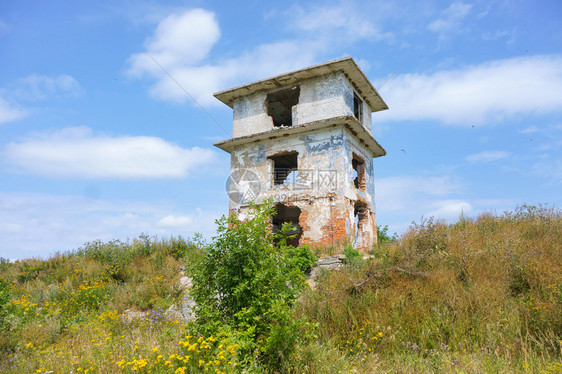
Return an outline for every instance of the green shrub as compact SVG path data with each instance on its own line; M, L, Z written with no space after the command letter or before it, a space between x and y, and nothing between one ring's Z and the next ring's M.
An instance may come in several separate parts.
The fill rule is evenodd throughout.
M310 247L305 245L298 247L288 247L287 252L288 260L292 266L297 268L302 271L306 271L312 267L317 261L317 257L312 251Z
M192 294L196 302L197 319L201 332L205 334L214 333L221 326L225 324L251 338L262 362L271 368L279 367L292 350L299 323L291 318L291 308L299 291L304 284L304 275L301 268L309 265L312 259L309 249L296 250L274 244L283 240L281 235L271 232L269 228L270 217L275 213L271 204L264 204L260 206L251 206L247 219L242 220L235 214L217 220L218 226L218 234L213 241L203 252L201 261L193 271L193 285Z
M353 264L357 264L361 262L363 258L362 254L356 249L354 248L350 245L343 247L343 254L345 255L345 259L343 261L344 263L352 265Z

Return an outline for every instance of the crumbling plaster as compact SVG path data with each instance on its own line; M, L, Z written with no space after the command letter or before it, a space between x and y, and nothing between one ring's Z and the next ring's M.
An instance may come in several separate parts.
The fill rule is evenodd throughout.
M261 190L255 202L259 204L268 199L288 205L299 207L303 213L300 224L304 228L300 243L331 245L342 244L343 238L348 237L359 247L368 248L374 239L374 197L372 193L374 185L372 161L372 155L365 151L345 128L341 127L311 131L304 135L282 138L274 142L263 141L240 147L231 152L231 169L250 169L257 175L261 183ZM298 177L296 181L291 179L282 185L273 185L273 161L268 157L287 152L298 152ZM365 160L365 169L366 187L362 192L353 186L353 171L350 166L354 152ZM355 226L354 205L358 201L364 203L368 210L367 219L362 226L362 235L356 240L354 233L358 230ZM248 206L242 206L231 202L230 209L246 212ZM310 183L304 183L303 173L310 173ZM346 224L339 228L334 226L338 219ZM333 178L321 180L321 174L326 178Z
M353 116L353 98L354 90L351 84L342 72L335 72L324 76L316 77L304 80L298 83L300 89L299 102L292 108L293 126L295 126L345 115ZM272 130L274 126L271 118L267 113L267 94L272 91L261 91L236 99L233 105L233 138L241 137ZM372 134L372 124L371 109L363 100L363 118L361 124L368 132ZM279 89L285 89L291 87L283 87Z

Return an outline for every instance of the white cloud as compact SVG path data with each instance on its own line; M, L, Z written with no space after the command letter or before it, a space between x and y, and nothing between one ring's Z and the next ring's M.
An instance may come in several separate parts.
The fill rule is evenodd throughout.
M30 102L44 100L55 97L62 97L75 96L81 94L83 90L79 83L75 79L69 75L63 74L53 77L33 74L20 79L4 88L0 89L0 123L11 122L30 115L31 110L22 106L16 102ZM4 99L9 97L9 100Z
M466 157L465 156L465 160L473 163L486 163L490 162L495 161L509 157L511 154L510 152L500 151L483 151L477 153L471 154Z
M179 229L191 226L193 223L193 218L190 216L167 215L159 220L157 224L158 227L169 228Z
M12 105L1 97L0 98L0 124L17 120L24 117L28 115L28 111L22 108L18 108Z
M45 100L54 97L61 97L76 96L84 92L79 83L72 76L65 74L61 74L57 76L53 77L42 75L33 74L26 77L19 79L10 92L12 96L20 100L31 101Z
M182 103L190 100L185 90L201 105L223 105L211 95L215 92L255 80L301 68L316 63L318 55L323 52L333 50L335 44L346 45L359 39L381 40L391 38L393 34L381 32L365 14L355 12L344 6L324 6L304 9L300 6L295 6L285 13L276 14L276 22L280 24L286 23L291 31L298 31L298 36L292 39L274 41L243 51L235 57L221 59L216 62L210 61L209 56L212 49L220 38L220 27L213 12L201 9L193 9L171 14L160 22L153 34L145 43L146 52L131 55L128 62L128 74L135 78L146 77L155 80L149 91L152 96L157 99Z
M539 128L537 126L533 125L519 131L519 133L526 134L530 134L539 132Z
M406 176L404 177L392 177L377 179L375 183L377 207L383 209L388 212L397 211L409 211L413 212L431 208L428 202L451 194L460 190L461 186L459 182L452 180L450 176L432 177L414 177Z
M191 212L178 212L172 207L136 201L110 201L74 196L64 196L30 193L10 193L0 192L0 253L0 257L11 258L22 258L34 256L46 256L55 252L75 249L87 242L99 239L105 241L116 239L125 240L136 237L142 233L164 237L172 235L192 236L197 231L209 239L215 232L215 220L221 214L213 211L197 209ZM174 226L160 224L167 217L183 217L183 224Z
M157 81L150 89L151 95L158 99L182 103L190 99L183 89L187 90L201 105L221 105L212 95L213 93L245 81L298 68L312 62L314 44L306 45L295 42L278 42L260 45L253 50L244 52L238 57L224 60L214 65L204 62L220 35L220 29L213 12L200 9L192 9L179 14L172 14L160 22L154 34L145 42L146 52L132 55L129 59L130 66L127 72L133 77L149 76ZM168 75L158 64L162 66L173 78Z
M377 223L383 225L389 223L390 230L402 233L406 231L412 221L419 222L422 217L431 217L448 222L457 221L461 213L468 217L472 217L482 212L488 211L493 208L497 208L501 211L511 209L518 203L518 199L471 198L467 198L463 184L458 180L449 176L419 177L404 176L378 179L375 182L375 192ZM405 217L409 217L410 221L405 221Z
M513 44L515 41L517 35L516 30L517 29L514 29L510 31L500 30L502 31L495 31L494 33L490 32L486 32L482 34L482 39L488 41L493 41L498 40L502 38L506 38L508 44Z
M462 192L463 186L459 181L449 176L418 177L410 176L401 176L378 179L375 182L375 193L377 222L382 225L393 222L389 226L391 231L402 233L406 231L412 220L418 220L423 216L428 217L432 216L441 219L459 218L457 213L463 208L465 213L472 211L472 206L464 200L456 199L455 195ZM411 221L404 221L404 217L408 217Z
M316 38L321 37L332 43L336 40L349 42L353 42L361 39L380 40L391 39L394 35L389 32L383 32L377 24L373 22L374 16L367 16L356 7L345 3L334 5L327 5L323 3L306 8L300 5L294 5L288 12L288 18L291 29L307 32L314 33Z
M134 179L179 178L185 177L189 171L213 161L216 154L211 150L197 147L185 149L156 137L138 136L128 136L112 137L104 135L94 135L90 129L85 127L70 127L50 133L36 134L20 142L12 142L7 145L4 154L8 162L20 168L25 172L50 177L91 178Z
M436 32L441 34L441 37L445 37L447 33L456 32L461 26L464 19L469 15L473 5L460 2L455 2L442 12L442 16L432 22L427 26L430 31Z
M466 215L472 212L473 208L471 204L465 201L459 200L446 200L434 203L437 207L433 210L428 212L426 215L428 217L434 217L438 219L451 220L458 219L461 213Z
M173 69L184 65L189 66L199 63L205 58L213 45L220 36L220 29L213 13L202 9L193 9L178 15L172 14L162 20L158 25L153 35L145 43L147 52L131 56L131 67L129 71L133 74L139 74L148 73L154 75L161 75L161 69L155 64L150 55L166 68Z
M524 114L544 114L562 111L562 55L539 55L531 57L522 57L488 62L483 64L456 70L440 71L433 74L407 74L396 77L383 88L383 95L391 110L380 113L377 117L381 120L437 120L447 124L467 126L493 123Z

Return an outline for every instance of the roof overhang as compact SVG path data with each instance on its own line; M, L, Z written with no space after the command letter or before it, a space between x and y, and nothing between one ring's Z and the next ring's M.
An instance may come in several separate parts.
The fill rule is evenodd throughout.
M287 137L309 132L315 130L328 128L341 127L345 128L363 146L371 153L373 158L380 157L386 155L386 151L358 121L354 116L341 116L324 120L311 122L301 125L289 127L281 127L269 131L231 139L226 140L214 143L215 146L229 153L241 146L264 141L273 141Z
M227 105L232 108L235 100L241 97L260 91L274 89L297 84L302 80L324 75L334 72L341 71L350 82L358 93L362 96L373 112L389 109L388 107L377 91L362 71L350 56L340 59L284 74L215 93L214 96Z

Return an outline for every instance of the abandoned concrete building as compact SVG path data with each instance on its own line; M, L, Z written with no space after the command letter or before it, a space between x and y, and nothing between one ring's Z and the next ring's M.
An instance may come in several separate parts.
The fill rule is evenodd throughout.
M368 251L376 240L376 227L373 159L387 154L372 136L372 113L389 108L352 58L348 57L215 93L215 97L233 109L233 138L215 143L214 145L231 154L231 175L227 182L230 199L230 211L236 211L243 215L247 212L249 200L259 204L268 199L274 200L277 213L273 220L273 230L278 230L285 221L291 223L293 228L290 233L297 236L291 244L340 247L349 244L362 251Z

